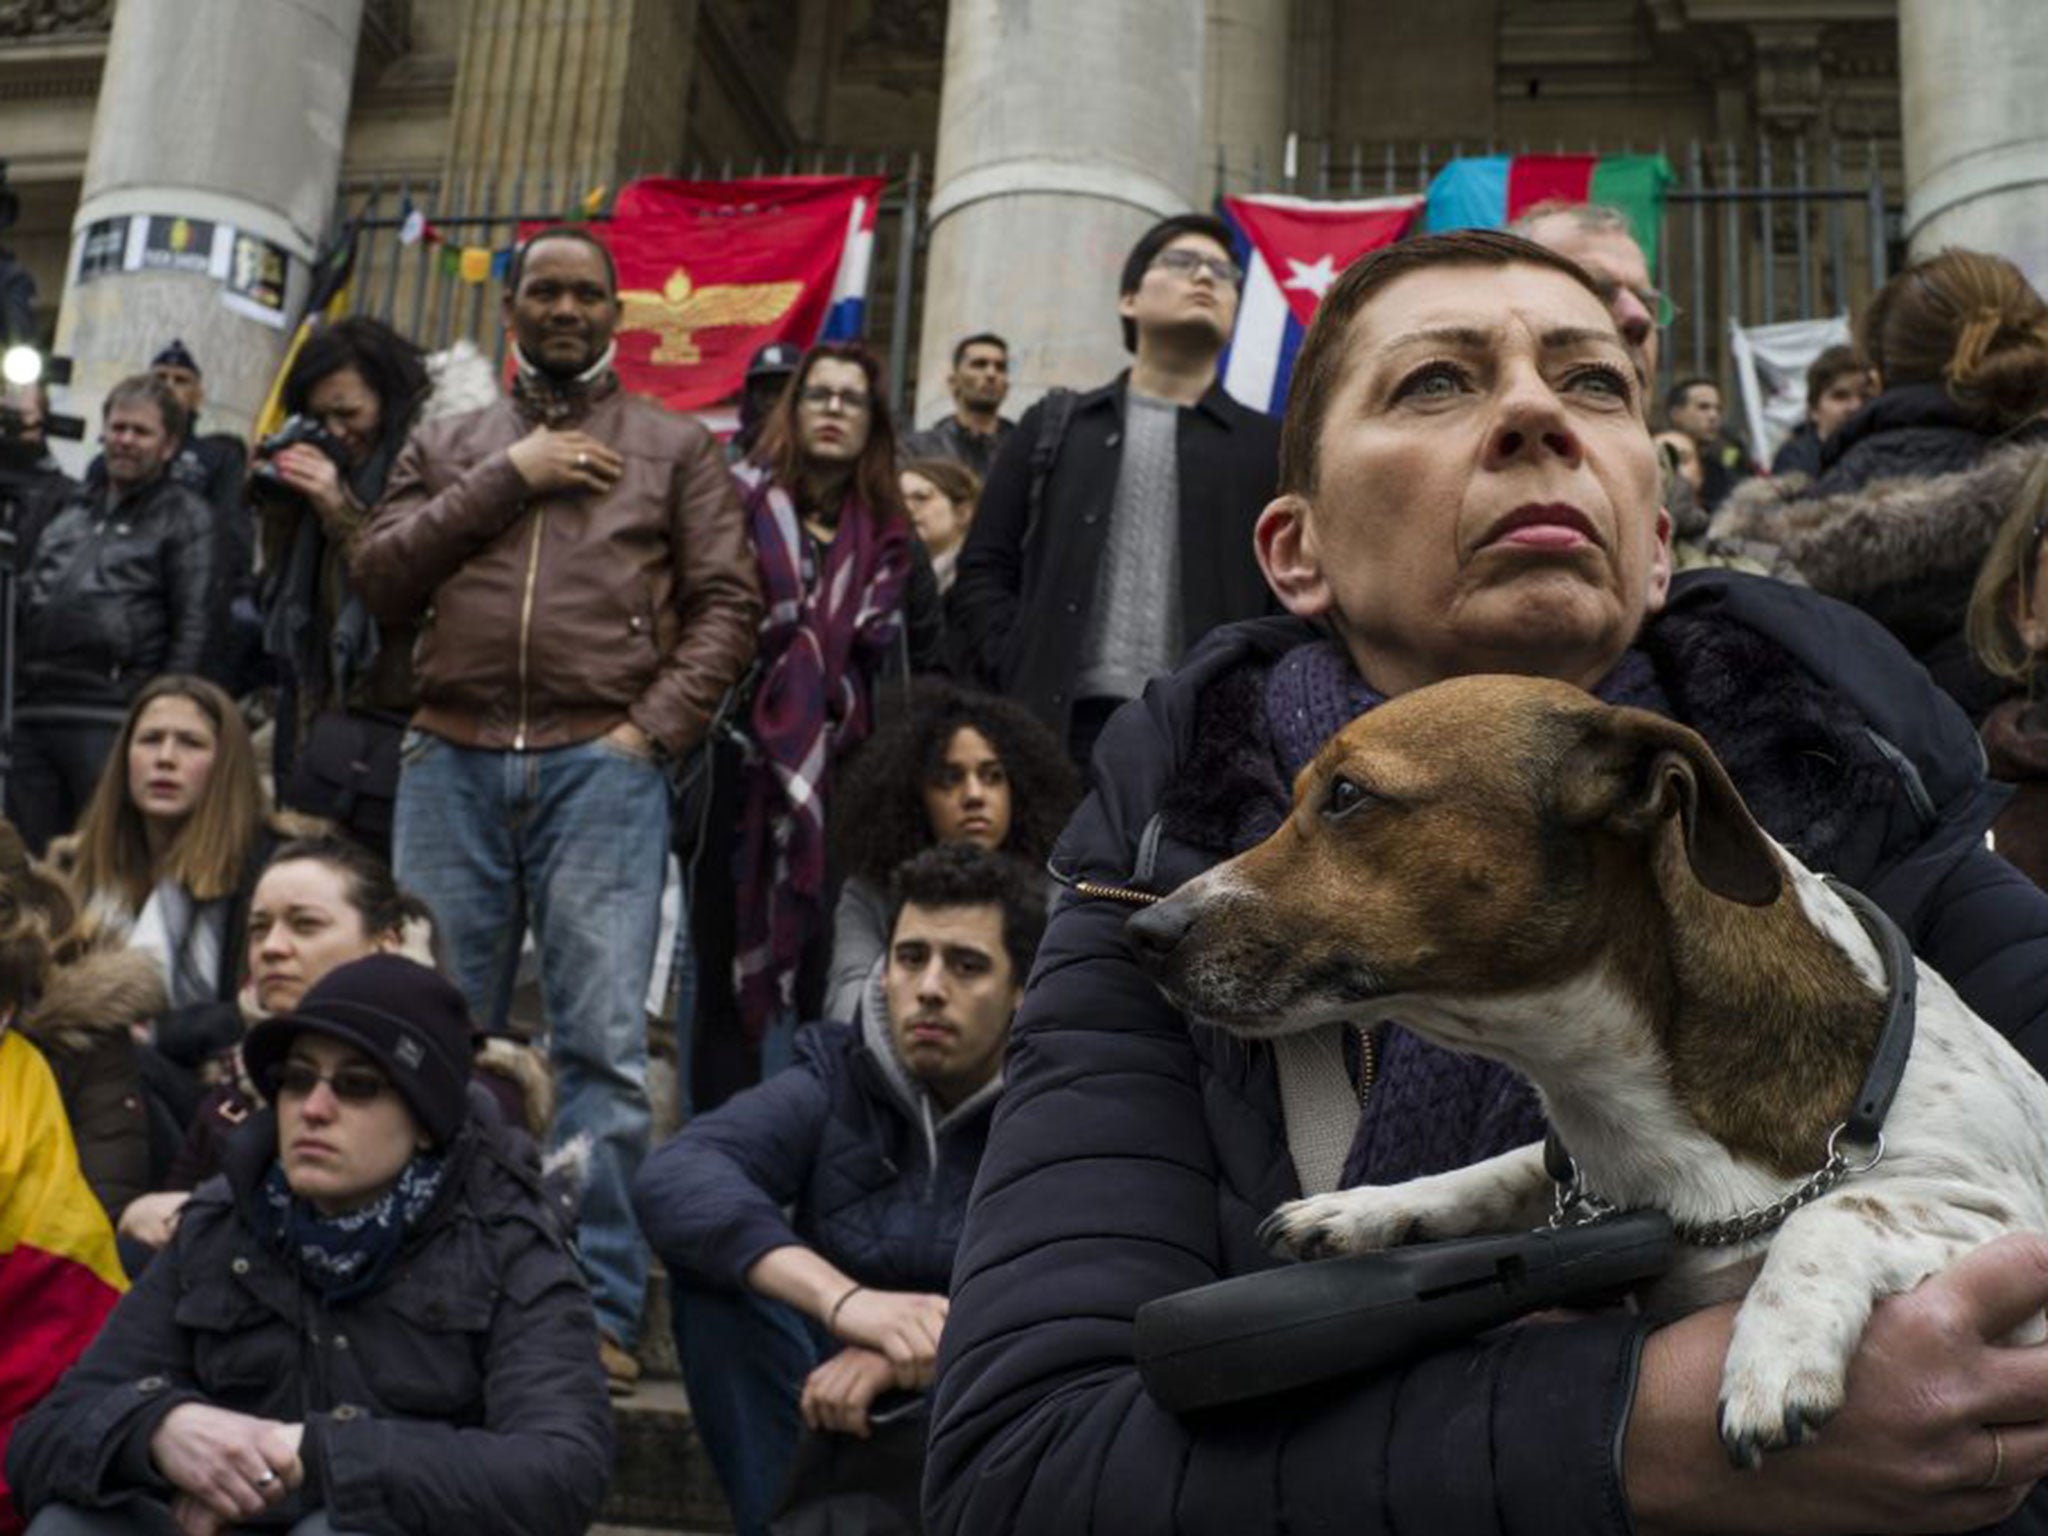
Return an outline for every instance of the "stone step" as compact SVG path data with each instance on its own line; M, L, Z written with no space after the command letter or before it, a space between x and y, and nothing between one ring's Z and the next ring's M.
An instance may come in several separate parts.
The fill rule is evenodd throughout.
M611 1485L596 1530L640 1530L695 1533L732 1532L733 1525L720 1488L694 1426L681 1382L673 1379L644 1378L633 1396L614 1400L618 1450Z

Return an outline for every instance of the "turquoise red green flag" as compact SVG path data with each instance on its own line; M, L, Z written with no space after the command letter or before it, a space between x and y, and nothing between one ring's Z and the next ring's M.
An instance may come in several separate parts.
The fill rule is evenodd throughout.
M1428 190L1423 219L1424 232L1437 233L1460 228L1500 228L1540 202L1553 199L1609 205L1624 213L1654 275L1658 270L1661 222L1666 194L1675 174L1662 154L1588 155L1502 155L1454 160L1435 176Z

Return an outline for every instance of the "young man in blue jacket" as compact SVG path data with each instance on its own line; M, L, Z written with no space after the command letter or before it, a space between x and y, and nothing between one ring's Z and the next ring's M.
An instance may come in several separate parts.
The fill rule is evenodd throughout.
M673 1277L677 1343L692 1410L742 1535L765 1531L803 1427L866 1438L878 1397L928 1387L946 1314L953 1255L998 1092L1007 1033L1045 920L1038 878L1006 859L969 845L945 845L922 852L898 869L889 946L874 968L855 1024L820 1024L799 1033L793 1066L692 1122L648 1159L634 1184L638 1220Z

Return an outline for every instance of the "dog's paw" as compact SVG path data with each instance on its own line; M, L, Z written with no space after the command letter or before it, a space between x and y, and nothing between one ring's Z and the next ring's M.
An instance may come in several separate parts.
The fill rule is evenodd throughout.
M1406 1202L1391 1197L1392 1189L1361 1187L1289 1202L1277 1208L1259 1227L1258 1237L1271 1251L1294 1258L1308 1260L1381 1250L1426 1239L1430 1235L1420 1214Z
M1800 1445L1830 1419L1842 1405L1845 1387L1844 1362L1827 1359L1788 1341L1745 1340L1739 1325L1730 1349L1722 1381L1718 1417L1720 1437L1732 1463L1738 1467L1757 1468L1765 1452Z

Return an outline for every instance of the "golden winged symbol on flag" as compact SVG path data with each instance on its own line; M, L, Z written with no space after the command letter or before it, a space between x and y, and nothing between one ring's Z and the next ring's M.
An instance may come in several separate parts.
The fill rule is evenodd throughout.
M658 365L689 365L701 361L701 354L693 339L694 331L733 325L760 326L781 319L797 301L804 285L796 281L749 284L717 284L695 288L685 268L679 266L672 271L661 290L622 290L619 332L649 332L659 339L648 361Z

